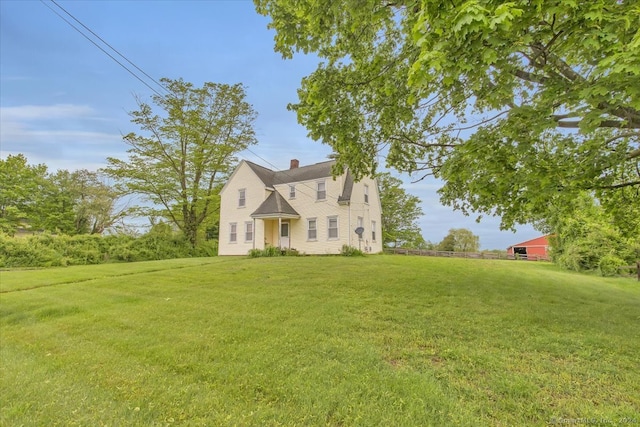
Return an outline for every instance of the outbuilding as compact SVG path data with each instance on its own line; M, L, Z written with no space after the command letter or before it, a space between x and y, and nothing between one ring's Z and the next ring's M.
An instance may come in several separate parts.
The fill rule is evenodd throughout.
M526 259L549 259L549 240L548 242L549 235L545 235L540 237L522 242L508 247L507 250L508 255L516 255L521 258Z

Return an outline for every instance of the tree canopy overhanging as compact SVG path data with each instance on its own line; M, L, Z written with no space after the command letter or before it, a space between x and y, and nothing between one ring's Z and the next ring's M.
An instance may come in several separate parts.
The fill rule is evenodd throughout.
M443 202L463 211L502 216L502 228L538 220L546 207L575 197L583 191L592 192L604 206L618 200L622 189L628 203L640 203L640 2L628 0L570 1L534 0L523 1L465 0L444 2L437 0L254 0L258 12L271 18L270 27L276 30L275 49L287 58L297 52L315 53L323 60L316 71L302 80L298 102L289 106L314 139L330 145L337 154L338 167L349 166L356 176L375 173L379 156L386 156L386 165L422 177L431 174L445 182L440 194Z

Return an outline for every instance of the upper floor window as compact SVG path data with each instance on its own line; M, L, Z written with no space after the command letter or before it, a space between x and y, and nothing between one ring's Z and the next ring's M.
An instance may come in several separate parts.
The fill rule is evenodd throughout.
M328 230L328 238L331 239L337 239L338 237L338 217L334 216L335 217L329 217L327 218Z
M246 189L240 189L239 192L238 207L245 207L246 205Z
M325 200L326 198L326 185L325 181L319 181L321 182L317 182L317 200Z
M237 240L237 224L235 223L230 223L230 228L229 239L230 243L235 243Z
M369 203L369 189L368 185L364 185L364 201L365 203Z
M307 224L308 240L316 240L317 238L317 220L314 218L307 220Z
M245 225L245 241L248 242L249 242L253 241L253 223L251 222L246 222Z
M373 221L371 223L371 229L372 241L375 242L376 242L376 223L377 222Z
M296 196L296 190L295 185L290 185L289 188L289 197L290 199L294 199Z

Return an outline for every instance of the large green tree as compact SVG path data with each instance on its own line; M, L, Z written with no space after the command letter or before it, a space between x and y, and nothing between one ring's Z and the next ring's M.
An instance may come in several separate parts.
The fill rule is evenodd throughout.
M19 226L28 226L36 211L42 196L44 188L47 187L47 166L43 164L29 165L26 157L22 154L8 155L6 159L0 159L0 231L13 234Z
M478 252L480 246L479 237L473 234L471 230L464 228L460 228L458 229L450 229L447 235L438 245L437 249L441 251L466 252Z
M440 192L443 202L463 211L501 216L503 228L540 219L549 206L559 206L586 190L597 196L603 206L623 210L615 202L621 189L633 188L633 203L640 203L640 3L635 0L568 1L548 0L467 0L451 1L429 0L254 0L258 12L271 17L270 27L276 30L275 48L288 58L298 51L315 53L323 60L316 71L302 80L298 103L290 105L312 138L330 145L338 155L339 167L345 164L358 176L375 172L380 154L386 155L386 165L421 176L432 174L446 182Z
M154 95L151 100L162 112L155 112L150 105L138 99L138 110L131 112L132 122L141 128L142 134L130 133L123 138L129 146L127 160L108 158L108 166L103 170L110 176L117 180L126 192L142 196L161 209L146 214L165 216L181 230L193 246L197 245L199 235L204 233L203 224L209 224L211 217L215 215L220 184L227 176L237 161L236 154L256 142L253 125L256 115L251 105L246 100L245 87L240 84L231 85L207 82L199 88L181 79L173 80L165 78L161 80L167 91L166 96Z
M391 246L402 247L421 248L426 244L417 221L423 214L421 206L421 200L416 196L407 193L402 186L402 181L388 173L382 173L377 175L377 180L378 184L382 210L382 227L383 243L386 247Z
M615 219L612 212L606 210L587 193L579 195L568 205L554 211L547 220L547 225L554 233L551 238L551 255L553 260L563 267L574 270L597 270L603 275L615 275L620 273L619 267L634 264L640 257L640 204L624 204L627 215L623 222ZM624 210L616 210L617 214Z
M115 189L106 183L99 173L86 170L79 170L71 172L67 170L59 170L54 173L49 173L45 164L31 165L22 153L14 156L10 155L4 160L0 159L0 230L10 233L21 227L71 235L78 234L100 234L124 218L128 210L117 206L120 196Z
M60 170L49 176L49 184L47 193L42 202L40 219L41 227L48 230L57 230L66 234L101 234L106 230L121 222L126 216L129 210L114 187L108 184L104 176L98 172L82 169L71 172L67 170Z

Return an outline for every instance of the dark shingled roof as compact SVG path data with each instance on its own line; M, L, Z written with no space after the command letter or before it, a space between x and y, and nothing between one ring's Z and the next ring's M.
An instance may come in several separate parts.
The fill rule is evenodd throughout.
M277 191L273 191L251 216L255 218L260 217L278 217L282 216L289 217L301 217L282 196Z
M349 202L351 197L354 181L350 171L347 170L346 176L345 177L345 181L344 185L343 192L338 198L338 203L345 202Z
M324 162L302 167L280 171L273 171L269 169L248 161L246 162L256 174L264 183L267 187L273 187L274 185L283 184L294 182L305 181L328 177L332 177L332 168L336 161L334 160Z
M282 171L278 171L274 173L274 185L294 182L307 181L321 178L332 177L332 168L335 164L335 160L329 161Z
M273 182L272 184L273 179L274 171L264 167L258 165L249 161L246 161L247 164L256 174L268 187L273 187Z
M274 171L251 162L245 161L267 187L274 188L275 185L314 180L316 179L332 177L332 169L336 162L332 160L296 168L280 171ZM338 202L346 202L350 201L354 182L351 173L347 171L344 184L343 193L338 197ZM284 203L289 204L280 195ZM265 203L270 199L268 198Z

